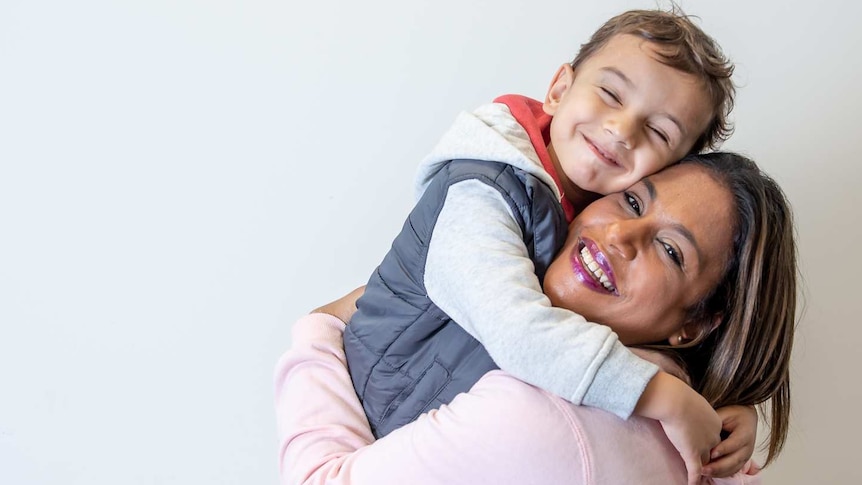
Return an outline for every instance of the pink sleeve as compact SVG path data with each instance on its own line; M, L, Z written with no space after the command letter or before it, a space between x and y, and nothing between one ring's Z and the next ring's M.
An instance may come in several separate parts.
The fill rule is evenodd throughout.
M722 479L714 479L710 482L714 485L761 485L762 481L761 479L760 468L753 460L749 460L738 473L730 477Z
M293 348L284 355L277 365L275 379L281 483L286 484L371 484L527 483L586 482L579 449L559 412L544 394L502 373L485 376L470 393L459 395L450 405L424 415L414 422L375 442L347 372L342 343L343 322L326 314L313 314L302 318L294 325Z
M568 483L579 484L614 483L674 483L686 481L683 464L656 422L637 418L624 421L599 410L575 406L499 371L488 373L467 393L461 394L449 405L429 413L375 442L347 371L342 342L343 322L326 314L311 314L300 319L293 328L293 346L278 362L275 378L281 484L378 485L409 483L419 485L462 483ZM712 480L713 485L760 485L759 467L750 462L741 472L729 478Z

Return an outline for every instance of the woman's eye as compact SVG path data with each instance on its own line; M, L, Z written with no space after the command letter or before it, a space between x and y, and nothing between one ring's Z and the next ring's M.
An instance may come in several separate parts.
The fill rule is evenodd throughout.
M639 203L637 199L632 194L628 192L624 192L624 198L626 202L632 210L636 215L641 215L641 208Z
M615 103L620 104L621 104L620 98L612 91L606 88L602 87L601 86L601 91L607 96L611 98Z
M661 243L665 251L671 259L677 266L682 267L682 261L680 253L671 245L662 241Z

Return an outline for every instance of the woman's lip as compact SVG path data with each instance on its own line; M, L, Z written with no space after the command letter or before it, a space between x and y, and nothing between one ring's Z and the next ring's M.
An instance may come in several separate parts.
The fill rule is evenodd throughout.
M587 144L590 149L600 160L609 165L613 167L621 167L621 165L610 155L604 150L594 143L591 139L584 135L584 139L586 140Z
M570 257L572 269L577 279L590 289L603 294L609 294L619 296L618 290L612 291L607 289L593 277L592 273L585 266L580 253L582 248L587 247L595 260L606 273L614 288L616 288L615 280L605 257L598 249L597 245L592 240L579 238L578 244L574 245L570 254Z

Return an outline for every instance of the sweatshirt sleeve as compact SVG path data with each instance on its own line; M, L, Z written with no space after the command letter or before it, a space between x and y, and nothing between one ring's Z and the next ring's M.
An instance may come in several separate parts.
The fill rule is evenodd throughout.
M428 295L435 304L482 344L500 368L522 380L578 404L601 408L624 418L630 416L646 386L658 370L657 366L635 356L619 342L615 333L607 326L588 322L581 316L565 309L553 307L542 291L519 227L502 195L495 189L477 180L467 180L451 185L430 241L424 279Z
M326 314L312 314L300 319L293 327L293 347L281 357L275 372L275 393L279 443L280 476L282 484L379 485L407 483L421 485L460 483L482 484L513 483L561 483L573 480L578 484L586 477L581 451L567 422L542 393L500 373L487 375L468 393L461 394L449 405L423 415L417 420L375 442L347 372L342 343L343 322ZM519 459L506 459L515 452ZM531 419L519 419L529 414Z

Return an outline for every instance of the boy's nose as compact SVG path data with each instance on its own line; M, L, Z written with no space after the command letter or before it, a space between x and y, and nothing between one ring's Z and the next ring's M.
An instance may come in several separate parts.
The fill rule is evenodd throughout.
M624 148L629 149L634 147L636 140L636 121L630 116L624 113L618 113L617 116L611 117L606 120L604 129L612 138L617 143L621 144Z

